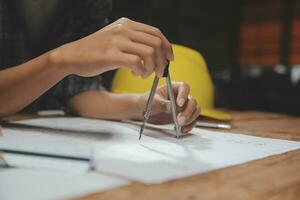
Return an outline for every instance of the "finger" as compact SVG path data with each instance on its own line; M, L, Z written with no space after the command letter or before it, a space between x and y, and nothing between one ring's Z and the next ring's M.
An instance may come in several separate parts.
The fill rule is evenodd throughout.
M139 56L143 60L144 64L144 72L142 75L143 78L145 78L152 74L153 70L154 72L155 64L155 52L154 48L151 47L143 44L132 42L125 42L122 44L120 44L122 51L123 51L127 53Z
M165 113L170 114L171 112L171 102L168 100L167 100L160 98L154 98L153 104L152 105L153 113Z
M165 84L163 85L159 87L158 86L157 93L162 99L168 100L169 96L168 95L167 85ZM172 85L174 92L175 93L177 94L177 89L178 91L179 85L181 83L175 82L173 82ZM183 107L176 106L177 112L180 113L183 109ZM171 113L171 110L170 111Z
M185 124L189 124L196 120L197 120L197 119L199 116L200 111L200 107L197 105L195 110L194 110L192 115L191 115L189 119L186 120Z
M192 123L187 125L183 127L182 126L181 132L185 134L189 133L196 125L197 121L196 121L192 122Z
M159 37L149 34L142 32L131 30L130 31L129 36L132 41L135 42L144 44L148 46L150 46L155 49L155 60L156 66L155 71L158 76L162 76L165 66L166 58L165 60L166 55L166 51L165 53L162 45L162 41Z
M185 125L187 120L191 118L192 115L196 109L197 103L195 99L191 96L189 94L189 100L188 100L184 109L181 113L178 114L177 118L179 125L183 126L184 125Z
M176 98L177 105L181 107L187 102L190 90L190 88L186 83L180 82L177 87L178 87L177 100Z
M171 44L158 28L145 24L138 22L133 21L125 18L123 18L121 23L124 23L132 27L134 30L144 32L158 37L161 38L161 39L163 43L163 47L167 53L167 58L170 60L174 60L174 57L172 48Z
M143 63L142 65L141 58L139 56L127 53L123 53L123 52L117 55L119 62L116 64L119 66L123 66L131 68L133 74L137 76L140 76L145 73Z

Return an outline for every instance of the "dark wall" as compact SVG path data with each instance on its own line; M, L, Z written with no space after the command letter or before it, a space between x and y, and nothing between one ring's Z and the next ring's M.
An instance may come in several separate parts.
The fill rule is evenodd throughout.
M252 69L239 66L238 60L239 44L238 45L241 20L241 8L244 3L282 1L282 3L299 0L189 0L150 0L146 1L134 0L114 0L113 13L114 19L125 16L135 20L147 23L159 27L172 43L176 43L188 46L197 50L203 54L205 58L214 81L216 92L216 104L217 106L243 110L252 109L266 111L279 112L300 115L300 107L297 102L300 102L300 82L291 84L289 67L284 73L278 73L271 67L261 69L259 75L253 76ZM284 40L280 41L285 47L288 40L287 35ZM283 55L287 51L283 50Z
M171 42L185 45L196 49L202 53L205 57L211 70L220 70L231 69L235 62L234 57L235 49L236 29L238 17L237 3L233 0L228 0L224 1L214 0L207 1L199 0L154 0L150 1L128 0L116 0L114 3L114 14L115 18L124 16L153 25L161 29Z

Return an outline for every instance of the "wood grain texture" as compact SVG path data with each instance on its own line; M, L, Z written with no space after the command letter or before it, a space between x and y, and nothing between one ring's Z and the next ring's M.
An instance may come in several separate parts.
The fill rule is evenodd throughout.
M146 185L138 183L100 193L92 194L78 199L82 200L112 200L119 199L138 200L143 199L148 200L196 200L235 199L256 199L261 200L268 199L272 200L295 199L300 199L300 150L296 150L284 154L272 156L260 160L249 162L244 164L217 170L187 178L168 182L156 185ZM252 135L283 139L300 140L300 118L271 113L263 113L250 111L248 112L232 112L233 116L232 124L234 128L230 131Z

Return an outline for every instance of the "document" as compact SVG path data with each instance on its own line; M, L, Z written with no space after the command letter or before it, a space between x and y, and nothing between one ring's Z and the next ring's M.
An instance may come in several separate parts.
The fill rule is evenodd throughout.
M300 142L267 138L251 136L234 133L227 133L219 131L214 131L195 128L190 135L175 139L174 125L166 125L160 126L148 125L140 142L138 138L140 126L136 123L108 121L91 119L75 118L49 118L43 119L25 120L17 123L24 125L31 126L39 126L38 130L28 129L36 134L58 135L69 138L69 140L77 140L88 143L93 146L93 155L92 153L93 166L100 172L112 174L131 180L142 182L148 184L154 184L190 176L234 165L240 164L274 155L279 154L300 148ZM6 132L4 128L3 134L6 138ZM25 135L26 130L23 130Z
M99 192L128 184L128 182L123 180L99 174L95 172L90 172L84 175L56 173L51 171L22 169L15 168L1 169L0 167L0 199L7 200L11 199L16 200L43 200L64 199L68 199L83 196L95 192Z
M231 134L197 129L192 131L192 135L178 140L169 138L160 139L144 137L140 143L133 143L113 144L97 149L96 162L96 166L98 170L116 174L134 180L149 184L161 183L167 181L186 177L218 169L248 162L300 148L300 142L295 142L256 137L236 134Z

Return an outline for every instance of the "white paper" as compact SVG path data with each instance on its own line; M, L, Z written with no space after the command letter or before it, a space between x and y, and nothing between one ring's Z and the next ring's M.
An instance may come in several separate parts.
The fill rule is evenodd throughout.
M3 134L0 138L0 149L14 150L44 154L75 157L80 158L91 158L93 153L93 144L97 143L97 141L107 141L124 140L136 138L135 134L131 136L126 134L117 134L119 129L124 129L123 125L117 122L112 122L80 118L55 118L51 119L39 119L19 121L15 123L17 125L12 128L3 127ZM5 153L3 155L7 163L11 166L30 168L40 168L71 173L82 173L87 171L91 167L91 163L73 160L65 160L46 157L42 157ZM26 125L21 127L18 125Z
M69 130L63 135L67 135L75 140L79 138L85 141L93 142L94 149L93 158L94 164L97 170L134 180L150 184L162 182L185 177L221 168L239 164L263 158L269 156L282 153L300 148L300 142L274 139L250 136L232 133L226 133L201 129L194 129L191 135L178 139L174 138L173 126L168 125L162 126L148 126L145 131L141 141L138 140L139 129L139 125L126 123L84 119L80 118L58 118L54 119L48 119L26 120L22 122L24 124L37 125L54 129Z
M115 178L110 177L93 172L83 175L66 174L42 171L37 171L22 169L13 168L9 169L0 169L0 200L44 200L67 199L81 196L96 192L100 192L106 190L116 187L119 187L128 184L126 181Z
M196 129L192 131L192 135L178 139L170 136L174 126L164 126L164 128L168 127L169 131L146 130L145 133L148 136L143 136L141 142L116 144L110 144L105 147L97 148L97 161L96 165L98 170L116 174L134 180L149 184L161 183L167 181L182 178L193 175L206 172L263 158L269 156L282 153L300 148L300 142L273 139L236 134L225 133L213 131L209 131L202 129Z

